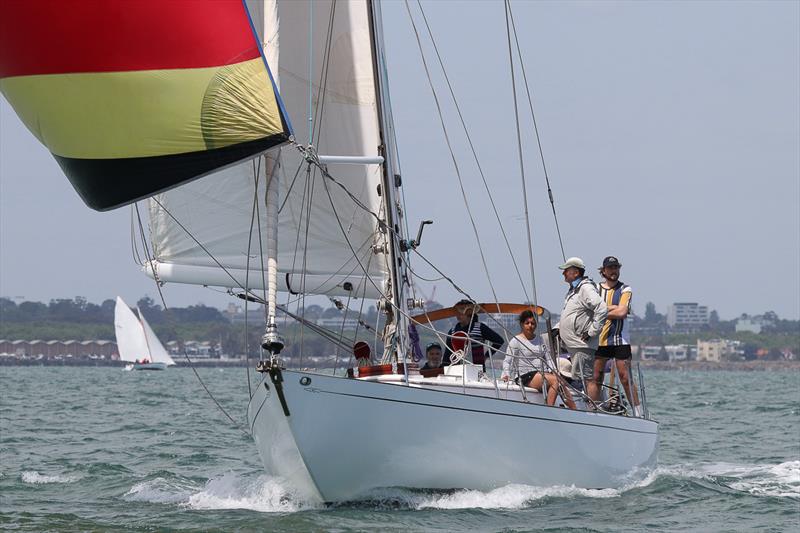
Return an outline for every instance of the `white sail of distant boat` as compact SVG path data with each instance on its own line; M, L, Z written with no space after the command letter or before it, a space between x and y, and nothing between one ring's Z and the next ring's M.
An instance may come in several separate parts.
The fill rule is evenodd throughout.
M258 381L247 384L250 395L246 418L266 470L287 480L299 494L321 501L353 500L381 487L491 490L511 483L599 488L621 486L633 470L653 468L658 455L659 426L649 415L641 374L636 374L643 411L606 412L566 383L583 409L573 410L545 404L544 392L500 380L470 360L470 343L433 327L436 320L455 317L456 307L429 312L411 291L416 275L411 269L423 224L415 240L407 234L404 184L422 183L424 176L400 177L383 39L380 0L246 0L247 13L241 13L241 3L193 3L191 10L224 10L229 37L249 18L262 37L264 60L273 70L246 77L229 65L196 74L176 67L188 56L189 66L216 65L215 58L253 57L249 20L239 56L224 47L198 62L194 55L228 40L207 38L195 25L208 24L208 16L172 20L182 54L164 54L173 75L187 74L190 90L201 80L211 79L180 112L200 108L195 119L186 122L196 153L150 154L154 147L179 152L184 137L175 134L170 144L153 134L136 146L153 156L141 164L163 164L162 170L181 171L181 180L145 184L120 198L109 194L101 172L110 163L71 136L63 146L54 143L54 153L88 203L104 208L149 196L149 237L142 269L159 284L180 283L227 288L232 295L267 306ZM279 291L300 299L308 295L345 296L337 305L372 300L383 315L384 328L362 328L353 333L324 328L304 318L302 310L290 317L334 343L353 367L341 376L290 368L276 319ZM450 342L460 363L436 373L420 373L414 363L410 324ZM548 311L539 305L470 301L458 309L476 314L534 312L546 329L551 354L559 353ZM243 119L265 115L278 118L252 135ZM279 91L254 104L253 79ZM219 133L242 133L243 142L217 148ZM22 82L8 85L20 99L37 96ZM133 337L130 317L122 319L122 339ZM161 101L135 88L149 106ZM134 172L131 159L121 159L124 172ZM149 326L137 319L147 345ZM31 130L40 132L38 117L32 113ZM150 27L146 15L132 28ZM35 75L32 83L58 79ZM113 2L85 13L118 7ZM264 155L251 160L253 145ZM129 48L144 53L158 47ZM302 341L290 347L302 351Z
M118 295L115 307L115 330L118 348L121 360L131 363L130 369L139 370L162 370L169 366L174 366L175 363L153 331L141 311L137 308L138 317Z

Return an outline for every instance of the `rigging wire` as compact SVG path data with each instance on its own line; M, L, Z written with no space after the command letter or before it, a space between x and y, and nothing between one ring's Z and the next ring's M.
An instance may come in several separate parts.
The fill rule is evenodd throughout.
M340 339L344 339L344 330L346 323L349 310L349 305L351 296L349 293L346 304L343 304L345 311L340 330ZM335 375L337 366L338 367L340 352L341 351L339 345L337 345L333 375Z
M260 213L260 202L257 201L258 192L257 187L255 191L256 199L255 204L258 235L259 257L261 269L262 286L265 301L268 301L267 292L267 284L265 271L264 258L262 227ZM260 177L261 163L261 156L253 160L253 169L254 175ZM266 184L265 189L265 199L269 183L267 179L271 180L271 177L264 176ZM268 322L268 310L265 305L264 310L265 323ZM273 171L277 170L273 166Z
M495 300L497 300L496 291L492 282L480 237L465 190L461 174L445 124L440 102L433 83L428 65L426 60L418 30L413 20L408 2L408 0L405 0L404 4L411 20L412 26L420 52L423 65L434 100L445 140L453 163L460 190L462 196L478 247L483 268L489 285Z
M554 202L554 198L550 183L549 176L546 165L536 118L534 112L532 95L530 90L520 46L510 2L508 2L508 11L510 18L518 55L522 74L525 87L539 152L547 188L547 191L553 214L558 238L563 260L566 261L563 242L558 219Z
M304 167L306 167L306 177L300 203L299 215L300 219L297 223L298 228L302 227L303 216L306 197L308 190L308 173L307 163L302 162L298 168L298 171ZM295 242L292 259L292 267L290 272L294 272L297 264L297 260L300 243L300 231L296 231ZM302 298L296 300L296 310L300 312L300 302ZM296 344L297 338L297 331L295 331L292 338L292 342ZM287 296L287 305L288 307L291 296L291 290Z
M135 229L136 225L135 220L135 206L136 202L130 206L130 214L131 218L130 222L131 240L131 251L134 262L140 266L144 266L144 262L142 261L141 256L138 249L138 241L136 237L136 233Z
M287 190L283 201L281 205L278 210L279 215L282 212L287 202L291 196L291 193L294 187L297 178L305 163L301 161Z
M208 396L222 413L228 418L235 427L247 435L251 434L245 430L243 426L232 417L224 408L211 392L199 374L192 360L184 349L183 357L186 359L196 378L203 388ZM151 257L145 240L143 240L143 248L145 252L148 263L153 270L155 284L159 294L165 312L170 319L174 318L172 315L171 309L167 306L161 286L156 274L154 262ZM142 239L144 239L144 227L138 207L138 204L134 204L139 225L140 232ZM154 197L152 199L163 208L162 204Z
M258 206L258 195L259 173L254 171L253 205L251 211L251 217L250 226L248 234L248 243L246 256L247 258L246 263L245 284L246 290L249 290L250 260L251 258L251 249L254 225L257 218ZM248 305L249 301L245 299L244 308L245 320L244 329L246 364L246 370L249 397L252 397L250 370L249 335L248 328L249 323L248 316L249 309Z
M308 37L309 63L308 86L308 129L309 133L308 144L312 144L313 136L313 116L312 111L313 89L313 34L313 15L314 2L313 0L309 2L309 30Z
M417 0L418 5L437 59L448 88L475 162L477 168L505 243L526 300L530 300L529 296L506 232L490 189L482 166L479 159L467 125L448 75L431 28L423 8L421 2Z
M323 53L323 67L321 73L321 79L319 85L320 89L317 101L317 111L316 109L317 120L311 133L309 144L313 144L315 132L318 144L322 130L322 122L324 118L324 109L325 105L327 84L330 67L330 56L332 48L332 37L337 1L333 0L331 6L326 38L325 49Z
M312 173L312 168L309 164L307 179L310 179L310 189L307 207L305 215L306 222L305 227L305 231L303 247L301 285L302 311L301 316L305 319L305 312L306 278L308 255L308 238L310 230L310 224L316 178L316 167ZM302 367L302 361L304 350L304 331L301 330L300 335L301 339L300 346L300 364Z
M519 162L522 188L527 237L527 241L532 284L533 300L535 306L537 303L537 293L536 288L531 229L529 212L524 163L521 134L516 87L515 67L514 67L508 9L509 4L509 0L505 0L504 4L505 8L506 34L507 32L508 47L513 98Z

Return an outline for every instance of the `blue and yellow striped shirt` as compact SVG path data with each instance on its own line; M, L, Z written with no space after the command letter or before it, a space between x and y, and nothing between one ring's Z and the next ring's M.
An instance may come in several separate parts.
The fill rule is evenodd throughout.
M629 341L623 336L624 319L612 319L608 318L606 321L600 333L599 340L599 346L613 346L628 345ZM601 285L599 287L601 297L608 306L615 305L627 306L629 313L631 304L632 288L619 280L614 288L606 288Z

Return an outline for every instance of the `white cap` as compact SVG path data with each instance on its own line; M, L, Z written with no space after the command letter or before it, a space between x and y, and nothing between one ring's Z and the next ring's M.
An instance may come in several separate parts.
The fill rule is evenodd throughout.
M578 257L570 257L565 263L559 266L560 270L565 270L571 267L580 268L578 269L584 270L586 269L585 265L582 259Z
M560 357L558 360L559 373L563 376L567 378L571 379L573 378L572 369L572 365L570 361L566 358Z

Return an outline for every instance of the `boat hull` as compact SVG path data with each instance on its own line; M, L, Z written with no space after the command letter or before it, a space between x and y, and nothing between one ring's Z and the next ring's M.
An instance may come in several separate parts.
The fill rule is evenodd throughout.
M135 363L133 366L133 370L166 370L168 364L159 362L152 362L150 363Z
M283 477L304 496L328 502L353 500L375 488L394 486L437 489L463 488L489 490L513 483L537 486L572 485L585 488L606 488L622 486L632 470L654 468L657 459L658 423L644 419L576 411L519 401L506 400L417 387L327 376L304 372L284 371L283 393L290 416L285 415L275 386L268 377L255 391L247 413L259 453L268 472Z

